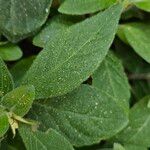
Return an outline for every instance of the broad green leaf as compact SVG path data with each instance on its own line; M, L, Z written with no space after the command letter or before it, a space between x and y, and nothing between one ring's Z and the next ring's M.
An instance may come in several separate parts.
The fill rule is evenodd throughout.
M47 42L53 38L55 38L55 37L59 32L63 30L67 30L69 26L73 24L73 20L69 20L71 19L67 16L59 15L55 17L54 17L48 21L44 28L35 36L33 40L33 44L40 47L44 47Z
M8 93L3 97L1 101L1 105L8 109L9 111L14 113L19 116L23 116L28 112L31 107L32 104L35 97L35 90L33 86L30 86L26 85L28 86L23 86L19 87Z
M13 81L11 75L8 70L5 64L1 58L0 59L0 100L1 102L1 97L5 95L7 93L13 89Z
M91 13L93 13L100 10L107 8L116 2L116 0L65 0L60 6L58 10L60 12L66 14L77 15L81 15Z
M8 118L6 112L4 112L4 111L1 107L0 110L0 138L6 133L9 127Z
M36 0L6 0L0 0L0 20L2 20L0 23L0 27L1 31L10 41L15 42L16 42L28 36L34 31L40 28L45 22L49 14L49 10L52 2L52 0L44 0L40 1Z
M10 72L12 75L16 86L20 86L19 85L23 77L27 71L30 67L33 62L33 61L35 58L35 56L33 56L26 58L22 59L18 62L15 64L14 65L10 70Z
M150 35L150 23L129 23L131 24L126 24L122 25L122 29L128 42L135 51L138 54L144 59L148 62L150 63L150 41L149 43Z
M56 130L50 129L46 132L34 131L33 131L28 127L23 126L19 128L19 132L27 149L28 150L73 150L73 148L71 144L62 136L55 131Z
M53 128L66 137L73 145L78 146L88 145L96 143L99 143L100 140L107 139L114 135L127 125L128 119L125 113L116 103L113 99L104 93L99 91L92 87L87 85L82 85L81 87L67 95L51 99L40 100L35 102L29 114L29 117L38 121L39 121L41 130L46 130L49 128Z
M150 12L150 0L130 0L130 2L134 3L137 7L148 12Z
M20 48L16 45L8 43L9 44L7 44L0 46L0 56L3 60L8 61L14 61L20 59L22 56L22 52Z
M96 71L93 75L92 78L93 78L92 83L92 85L102 91L111 96L122 109L127 113L128 113L129 107L130 89L127 78L124 72L124 69L122 65L120 60L112 53L109 53Z
M148 107L148 103L150 99L150 96L148 96L144 98L136 104L131 109L129 117L129 124L117 137L117 139L123 143L127 144L131 144L138 145L146 147L150 147L150 128L150 108Z
M62 95L70 91L71 91L77 87L90 76L99 65L106 55L114 37L117 28L118 22L122 8L121 3L110 8L105 11L94 16L76 25L70 27L66 30L59 33L55 38L48 42L44 50L39 54L29 70L23 80L23 84L31 84L35 86L36 92L36 99L51 97L55 96Z

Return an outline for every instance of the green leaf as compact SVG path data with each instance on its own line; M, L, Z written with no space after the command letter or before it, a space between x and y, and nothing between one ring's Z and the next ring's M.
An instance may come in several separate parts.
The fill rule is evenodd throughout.
M146 73L146 74L150 72L150 71L149 62L148 64L145 60L144 62L143 59L132 50L133 49L119 40L115 40L115 53L122 61L125 68L130 72L135 74Z
M1 102L1 97L5 95L7 93L13 89L13 81L11 75L8 70L5 64L1 58L0 59L0 100Z
M8 61L14 61L20 59L22 56L23 55L21 49L16 45L8 43L9 44L7 44L0 46L0 56L3 60Z
M126 126L128 122L128 119L125 113L116 103L113 99L104 93L96 90L95 88L86 85L82 85L81 87L74 91L64 96L51 99L40 100L35 102L30 113L29 112L29 117L38 121L39 121L41 130L46 130L49 128L53 128L66 137L73 145L78 146L88 145L96 143L99 143L100 140L107 139L114 135Z
M26 58L22 59L15 64L14 65L10 70L10 72L12 75L16 86L19 86L20 83L25 74L30 67L33 62L33 61L35 58L35 56L33 56Z
M24 78L23 84L31 84L35 86L36 92L36 99L51 97L61 95L73 90L77 87L90 76L99 65L106 55L114 37L117 28L118 22L122 8L122 5L118 4L110 8L105 11L94 16L76 25L72 26L66 30L59 33L55 38L48 42L44 50L39 54L31 67Z
M40 47L44 47L46 43L56 36L59 32L63 30L67 30L69 26L70 26L74 23L73 22L68 16L57 15L59 16L54 17L48 21L44 28L35 36L33 40L33 44Z
M131 24L126 24L122 25L122 28L126 38L129 44L130 44L137 54L138 54L144 59L148 62L150 63L150 41L149 43L150 35L150 23L129 23Z
M139 8L148 12L150 12L150 1L148 0L129 0L133 3Z
M124 28L124 26L120 25L119 25L117 33L117 35L125 44L129 45L129 44L125 35Z
M19 128L19 132L27 149L28 150L73 150L73 148L71 144L62 136L55 131L56 130L50 129L46 132L34 131L33 131L28 127L23 126Z
M150 96L148 96L144 98L136 104L131 109L129 117L129 124L117 137L117 139L123 143L138 145L146 147L150 147L150 129L149 131L150 123L150 108L148 107L148 103L150 99Z
M127 144L124 145L125 150L149 150L147 148L139 145Z
M1 31L10 41L15 42L19 41L19 40L23 39L28 36L34 31L40 28L45 22L49 14L49 10L52 2L52 0L41 0L43 1L31 0L26 1L22 0L7 0L7 2L4 0L0 0L0 20L2 20L0 23L0 27Z
M33 86L29 86L30 85L26 86L23 86L19 87L8 93L2 98L1 105L8 109L9 111L14 113L19 116L23 116L28 112L31 107L32 104L35 97L35 90Z
M4 111L0 106L0 138L6 133L9 127L8 118L6 112L4 112Z
M93 75L92 77L93 79L91 84L99 90L104 92L108 95L113 98L120 107L127 113L128 113L129 107L130 89L127 78L124 72L124 69L122 65L120 60L112 53L109 53L96 71Z
M137 100L139 100L144 97L144 96L149 94L150 92L150 83L148 79L146 80L137 80L133 81L132 86L132 92L134 96L136 99ZM150 80L150 76L149 74L149 78Z
M150 81L149 83L150 75L150 70L149 63L146 62L139 56L133 51L132 51L131 47L130 47L126 45L122 42L120 40L116 40L115 43L115 52L118 57L122 60L124 66L128 73L128 77L131 82L132 79L131 90L136 100L139 100L144 97L144 96L149 94L150 88Z
M114 144L114 149L112 150L147 150L147 148L142 146L130 144L125 144L122 146L121 144L115 143Z
M60 6L58 10L60 12L66 14L77 15L81 15L91 13L93 13L100 10L107 8L116 2L116 0L75 0L77 1L71 0L65 0Z
M122 145L118 143L114 143L114 145L113 150L126 150Z

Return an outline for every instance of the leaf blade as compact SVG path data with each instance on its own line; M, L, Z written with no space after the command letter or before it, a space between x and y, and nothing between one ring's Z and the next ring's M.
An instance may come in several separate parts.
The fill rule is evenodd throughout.
M13 61L17 60L21 58L23 54L20 48L16 45L8 43L9 44L6 44L2 46L0 46L0 56L3 60L8 61Z
M51 129L45 133L43 132L37 131L33 132L29 127L21 126L23 127L19 128L19 132L24 142L27 149L28 150L35 150L39 149L44 150L51 150L49 149L56 150L63 150L61 149L69 150L73 150L73 148L69 142L62 136L58 134L55 130Z
M45 22L49 14L49 10L52 2L52 0L46 0L39 2L41 1L31 0L26 1L22 0L8 0L7 2L4 0L0 0L0 11L1 17L0 15L0 20L4 20L0 22L0 28L2 32L9 40L13 42L17 42L27 37L33 32L40 28Z
M6 114L6 112L4 112L4 110L0 108L0 138L6 133L9 127L8 118Z
M34 86L22 86L20 87L19 87L8 93L2 98L1 105L8 109L9 109L9 111L14 113L19 116L23 116L28 112L31 107L32 104L35 97L35 91Z
M91 73L95 70L106 55L114 37L117 27L119 17L122 9L122 5L118 4L99 14L81 23L71 27L61 33L54 39L48 42L44 50L39 54L31 67L27 73L23 80L23 84L31 84L35 86L36 92L36 97L37 99L56 96L65 94L70 91L71 91L78 86L91 75ZM91 32L86 32L89 30ZM97 45L95 48L95 43Z
M147 96L145 97L131 108L130 114L129 117L129 125L119 134L115 137L124 143L127 144L132 144L139 145L145 147L149 147L150 145L149 136L150 138L150 132L149 128L150 124L150 108L148 107L148 103L150 99L150 96Z
M123 110L109 97L103 93L98 91L94 88L89 86L84 85L69 94L59 97L51 99L40 100L35 102L29 114L29 118L35 119L35 120L39 121L41 130L45 130L49 128L52 128L56 130L61 134L67 138L73 145L78 146L83 146L92 144L97 143L102 139L106 139L114 135L127 125L128 121L128 118Z
M71 0L65 0L60 6L58 10L61 13L75 15L81 15L91 13L98 12L96 11L102 10L109 7L110 6L116 2L116 0L85 0L87 1L81 0L75 0L77 1Z
M12 90L14 85L13 86L13 81L12 77L7 68L5 64L1 58L0 59L0 98L10 91Z
M92 77L92 86L96 87L99 90L105 92L109 95L113 97L113 98L124 111L128 114L129 108L130 89L130 87L128 83L128 80L125 74L124 69L122 65L120 60L112 53L108 53L108 54L99 67L94 73Z

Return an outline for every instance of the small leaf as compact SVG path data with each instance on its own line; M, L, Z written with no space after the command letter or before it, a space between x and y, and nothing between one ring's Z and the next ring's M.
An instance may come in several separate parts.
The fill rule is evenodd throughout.
M71 93L64 96L51 99L40 100L35 102L29 114L29 117L36 120L40 122L40 129L45 131L49 128L53 128L57 130L61 134L65 136L73 145L78 146L91 145L89 144L99 143L99 141L105 139L105 140L114 135L126 126L128 122L128 119L125 113L116 103L112 98L90 86L84 85L79 88Z
M94 16L76 25L70 27L66 30L59 33L55 38L48 42L44 50L39 54L29 70L23 80L23 84L30 84L35 86L36 92L36 98L38 99L43 98L52 97L65 94L70 91L71 91L77 87L91 75L99 65L106 55L114 37L117 28L118 22L122 8L122 4L118 4L110 8L105 11Z
M35 97L35 90L33 86L23 86L19 87L8 93L2 98L1 105L8 109L9 111L14 113L19 116L23 116L28 112L31 107L32 104Z
M5 64L1 58L0 59L0 100L1 102L1 97L5 95L7 93L13 89L13 81L11 75L8 70Z
M123 67L120 60L112 53L109 53L96 71L93 75L92 85L97 88L99 88L97 89L104 92L108 95L113 98L120 107L127 113L128 113L129 107L130 89L126 75L125 75Z
M129 124L117 137L117 139L123 143L132 144L138 145L146 147L150 147L150 129L149 131L150 123L150 108L147 107L148 103L150 99L150 96L146 96L148 97L145 97L131 108L130 114L129 117Z
M58 10L60 12L66 14L77 15L81 15L91 13L93 13L97 11L102 10L109 7L110 6L116 2L116 0L75 0L77 1L71 0L65 0L60 6Z
M0 46L0 56L3 60L8 61L14 61L20 59L22 56L22 52L20 48L16 45L8 43L9 44L6 44L2 46Z
M49 14L49 10L52 2L52 0L44 0L40 1L34 0L11 0L7 0L7 2L4 0L0 0L0 21L0 27L1 31L10 41L15 42L19 41L19 40L23 39L28 36L34 31L40 28L45 22Z
M62 136L55 131L56 130L50 129L46 132L46 133L38 131L34 132L28 127L24 126L23 126L19 128L19 132L27 149L28 150L73 150L73 148L71 144Z
M4 112L4 111L1 107L0 110L0 138L6 133L9 127L8 118L6 112Z
M138 54L149 63L150 63L150 41L149 43L150 35L150 23L129 23L131 24L126 24L122 25L122 29L124 32L126 38L129 44L130 44L137 54Z

